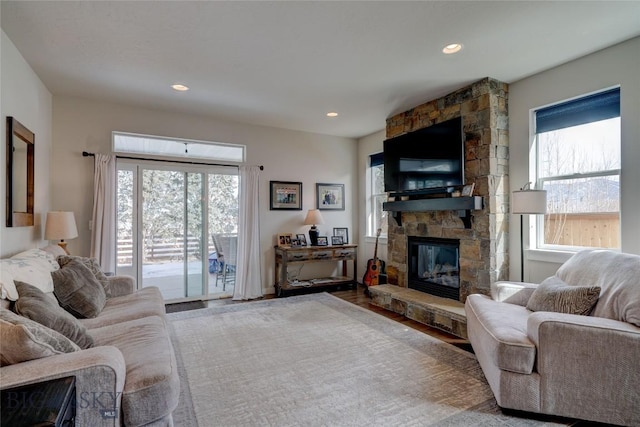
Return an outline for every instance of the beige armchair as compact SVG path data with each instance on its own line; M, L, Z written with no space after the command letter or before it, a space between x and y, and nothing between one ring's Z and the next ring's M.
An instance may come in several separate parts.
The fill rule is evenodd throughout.
M512 409L622 425L640 425L640 295L640 256L601 250L586 250L576 254L559 269L556 275L539 285L510 282L497 282L492 288L492 296L470 295L465 304L469 339L499 406ZM586 285L599 288L599 297L588 315L569 314L561 311L570 311L573 303L568 295L576 294L577 288ZM551 303L554 309L531 311L536 302Z

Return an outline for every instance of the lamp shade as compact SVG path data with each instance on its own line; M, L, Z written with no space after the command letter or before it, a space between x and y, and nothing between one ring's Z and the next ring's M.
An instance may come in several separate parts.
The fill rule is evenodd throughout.
M78 236L74 214L73 212L57 211L47 212L47 215L45 229L45 240L57 240L72 239Z
M520 190L512 192L511 209L513 214L542 214L546 213L547 203L547 190Z
M322 216L319 210L317 209L309 209L304 222L305 225L309 225L324 224L324 221Z

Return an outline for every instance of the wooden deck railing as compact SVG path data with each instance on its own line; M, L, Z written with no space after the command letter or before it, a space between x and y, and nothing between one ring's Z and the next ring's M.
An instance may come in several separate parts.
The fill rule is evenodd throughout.
M153 239L152 245L145 246L145 250L143 256L143 263L156 263L176 261L184 259L184 248L183 239L159 239ZM131 265L133 252L133 238L124 238L117 241L117 261L118 265ZM198 237L189 237L187 240L187 249L190 254L194 254L199 259L201 258L200 241ZM209 245L206 257L210 253L215 251L212 241Z

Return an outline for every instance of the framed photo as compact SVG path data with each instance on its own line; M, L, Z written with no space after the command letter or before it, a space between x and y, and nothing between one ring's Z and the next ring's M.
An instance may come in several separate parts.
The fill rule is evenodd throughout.
M345 210L345 199L344 201L345 193L344 184L336 184L316 183L317 208L320 210Z
M343 237L341 236L335 236L335 235L331 237L331 244L334 245L342 245L344 244Z
M300 239L296 237L297 238L291 238L291 247L299 247L304 246L301 243Z
M292 234L290 233L282 233L277 235L278 246L291 246L292 240Z
M297 234L296 237L300 242L300 246L307 246L306 234Z
M302 182L270 181L270 210L302 210Z
M470 184L466 185L465 185L462 190L461 195L463 197L471 197L473 194L475 183Z
M348 228L333 228L333 236L341 236L343 241L342 245L343 244L348 244L349 241L348 236Z
M328 246L328 237L326 236L319 236L318 239L318 246Z

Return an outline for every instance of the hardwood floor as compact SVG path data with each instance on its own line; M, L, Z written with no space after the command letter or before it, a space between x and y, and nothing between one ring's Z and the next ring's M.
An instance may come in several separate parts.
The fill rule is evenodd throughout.
M467 340L460 338L441 330L437 329L407 318L403 315L392 312L370 304L370 298L364 294L364 289L359 286L357 290L340 290L330 292L331 294L344 300L379 314L404 325L451 344L468 351L472 351L471 346Z
M388 311L370 304L370 298L365 295L363 287L359 286L356 290L344 290L326 289L329 293L343 300L379 314L404 325L456 346L465 350L472 352L471 346L468 341L432 327L428 326L407 318L402 315ZM244 303L241 301L234 301L230 299L214 300L172 304L166 306L167 313L172 312L189 310L227 304ZM266 295L263 299L268 299L275 298L275 295Z

